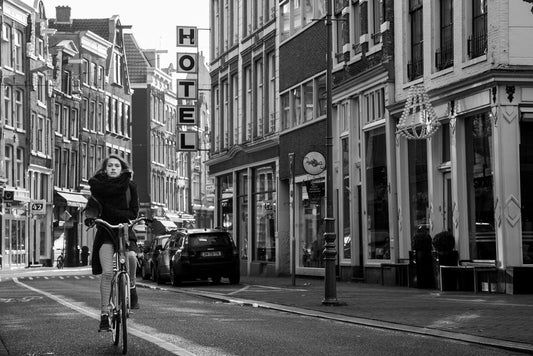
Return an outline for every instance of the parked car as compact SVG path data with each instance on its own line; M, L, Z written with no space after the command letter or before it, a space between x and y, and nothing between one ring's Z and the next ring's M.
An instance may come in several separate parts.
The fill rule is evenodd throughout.
M215 283L219 283L222 278L228 278L231 284L238 284L240 281L240 274L239 255L238 250L230 234L226 231L219 229L189 229L177 232L176 238L173 242L168 244L168 253L170 262L169 269L169 278L173 286L177 286L183 281L187 280L204 279L210 278ZM159 270L163 271L163 267Z
M176 252L178 248L179 235L174 234L166 240L165 244L162 247L157 255L155 278L154 280L159 284L162 284L170 280L170 263L173 256Z
M141 273L142 279L150 279L154 281L156 280L157 257L159 254L163 246L172 235L160 235L152 238L148 245L145 245L143 252L142 264Z

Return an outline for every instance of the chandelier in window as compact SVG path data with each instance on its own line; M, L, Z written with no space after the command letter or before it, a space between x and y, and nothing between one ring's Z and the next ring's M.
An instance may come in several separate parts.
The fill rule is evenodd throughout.
M397 134L400 134L404 136L408 139L426 139L430 137L438 130L440 123L426 93L424 86L420 84L411 87L405 104L404 109L397 126Z

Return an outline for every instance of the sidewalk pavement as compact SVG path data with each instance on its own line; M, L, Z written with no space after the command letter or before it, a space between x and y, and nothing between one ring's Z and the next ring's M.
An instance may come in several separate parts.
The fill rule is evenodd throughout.
M152 282L148 282L137 279L138 287L165 289L174 292L197 295L227 302L282 311L361 325L433 336L497 347L533 355L533 295L515 295L463 292L440 292L439 290L384 286L364 283L336 281L334 291L328 291L328 302L337 302L330 306L323 303L325 296L325 286L323 278L297 277L294 284L291 277L255 277L241 276L241 284L235 288L213 288L203 285L186 284L181 288L175 288L168 285L158 286ZM52 268L32 268L20 270L11 273L0 271L0 281L13 276L22 276L34 274L91 274L89 266L59 270Z
M336 298L334 305L324 305L325 286L323 278L296 278L294 286L291 277L251 277L241 276L241 288L228 294L214 293L206 288L193 291L183 288L179 291L230 302L346 322L356 324L433 336L497 347L533 355L533 295L515 295L463 292L442 292L435 290L384 286L373 284L337 281L333 293ZM328 291L328 302L332 301L331 291Z

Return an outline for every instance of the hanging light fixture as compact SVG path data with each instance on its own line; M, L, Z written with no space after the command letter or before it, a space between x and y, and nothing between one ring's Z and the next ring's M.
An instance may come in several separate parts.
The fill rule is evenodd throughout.
M438 129L440 124L433 107L430 102L424 87L422 83L411 87L405 104L404 109L397 126L397 134L400 134L404 136L408 139L426 139L432 136Z

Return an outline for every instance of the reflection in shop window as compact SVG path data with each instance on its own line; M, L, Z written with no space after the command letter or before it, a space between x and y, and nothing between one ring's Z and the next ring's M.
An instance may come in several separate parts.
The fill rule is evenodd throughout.
M492 128L490 119L486 113L482 113L466 121L466 135L465 142L468 143L467 148L467 174L469 185L468 185L470 201L470 239L469 243L470 249L470 257L473 259L487 259L491 260L496 259L496 244L494 224L493 172L492 167L493 152L492 147Z
M325 213L325 200L324 196L325 188L324 180L318 180L308 181L304 184L300 185L300 201L298 215L298 225L299 245L301 253L300 267L324 267L324 255L323 257L325 227L323 218Z
M275 234L276 228L275 224L276 204L276 195L274 177L274 171L271 166L267 166L254 169L253 201L254 215L253 235L254 237L253 243L254 247L254 259L257 261L264 261L273 262L276 260L275 255L276 244L275 243Z
M410 207L411 239L419 228L427 227L429 222L428 186L427 163L427 145L426 140L409 140L408 145L409 186Z
M533 137L533 115L529 113L523 117L520 123L520 171L522 214L522 238L523 264L533 264L533 191L528 183L533 181L533 140L530 139Z
M350 219L351 215L350 204L350 186L349 153L350 155L349 146L349 138L342 138L342 153L343 187L343 206L342 204L343 209L342 213L343 219L343 250L342 257L345 259L351 259L351 228Z
M388 205L386 141L384 128L380 128L366 133L366 180L367 228L368 258L373 259L390 259L390 251Z
M248 259L248 190L248 176L245 171L238 173L238 205L237 209L238 219L238 224L237 229L238 237L237 246L240 250L241 259L246 260Z

